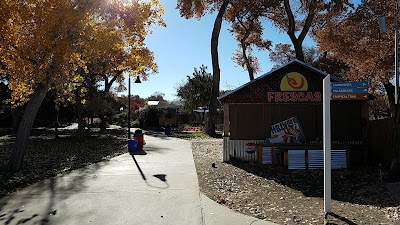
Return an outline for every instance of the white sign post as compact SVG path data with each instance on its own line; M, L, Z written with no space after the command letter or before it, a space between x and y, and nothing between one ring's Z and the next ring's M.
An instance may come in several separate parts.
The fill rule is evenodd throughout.
M327 214L331 212L331 114L330 110L331 92L331 86L330 77L328 74L323 80L323 138L324 160L324 207L325 219Z

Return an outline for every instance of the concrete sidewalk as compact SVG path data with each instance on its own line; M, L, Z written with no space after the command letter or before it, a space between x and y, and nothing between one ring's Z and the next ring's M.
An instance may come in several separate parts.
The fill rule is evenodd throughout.
M155 133L149 133L145 135L146 144L144 149L147 155L133 155L125 154L104 162L99 163L50 179L37 183L0 200L0 223L7 224L59 224L63 225L86 224L106 225L113 224L152 224L190 225L259 224L273 224L237 213L214 202L199 192L197 176L192 155L190 142Z

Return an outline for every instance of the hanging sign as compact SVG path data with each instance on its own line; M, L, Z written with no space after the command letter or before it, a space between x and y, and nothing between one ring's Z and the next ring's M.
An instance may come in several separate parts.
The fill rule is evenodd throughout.
M275 102L277 103L282 102L321 102L321 92L313 92L309 91L309 85L307 79L301 74L297 72L290 72L285 75L282 79L280 85L280 91L270 92L267 93L267 102Z
M331 85L331 94L332 92L331 99L334 100L367 100L369 99L368 90L368 86L369 88L368 82L332 82Z

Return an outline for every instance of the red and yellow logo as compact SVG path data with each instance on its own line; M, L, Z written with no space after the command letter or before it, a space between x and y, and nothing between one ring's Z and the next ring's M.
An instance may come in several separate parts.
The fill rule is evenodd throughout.
M308 83L305 77L301 74L297 72L291 72L287 74L286 74L281 81L280 87L281 91L307 91L308 89Z

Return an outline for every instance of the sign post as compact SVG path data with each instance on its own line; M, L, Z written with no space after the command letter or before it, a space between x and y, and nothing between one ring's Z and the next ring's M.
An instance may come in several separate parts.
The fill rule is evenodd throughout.
M323 137L324 159L324 207L325 219L327 214L331 212L331 114L330 110L331 90L331 86L330 77L328 74L323 80Z

